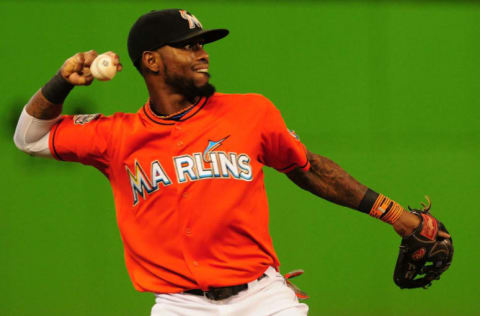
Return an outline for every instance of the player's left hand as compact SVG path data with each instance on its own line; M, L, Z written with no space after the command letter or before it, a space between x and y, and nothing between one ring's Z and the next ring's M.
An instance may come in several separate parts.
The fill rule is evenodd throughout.
M394 230L402 237L410 236L414 231L421 223L421 219L412 212L404 212L400 217L393 225ZM443 238L450 238L450 235L446 232L439 230L437 235Z
M394 282L401 288L416 288L420 287L427 288L433 280L438 280L441 274L449 268L452 260L454 251L452 238L443 224L429 213L431 205L430 201L427 196L428 206L422 203L424 210L411 209L411 215L417 217L419 224L414 231L402 238L399 255L397 261L394 273Z

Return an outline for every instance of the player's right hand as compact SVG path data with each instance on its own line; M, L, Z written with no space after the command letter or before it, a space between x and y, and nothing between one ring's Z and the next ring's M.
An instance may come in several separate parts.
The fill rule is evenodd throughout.
M90 50L90 51L78 53L71 57L67 59L63 65L60 69L60 75L73 85L90 85L93 81L93 75L91 74L90 67L95 58L99 55L95 50Z

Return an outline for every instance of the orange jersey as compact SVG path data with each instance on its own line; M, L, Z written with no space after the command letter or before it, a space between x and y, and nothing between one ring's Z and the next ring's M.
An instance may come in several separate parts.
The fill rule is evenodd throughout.
M108 117L100 115L64 116L52 129L50 135L50 149L55 159L79 162L97 167L109 180L113 190L118 224L124 246L126 265L136 290L160 293L181 292L188 289L228 286L249 282L259 277L269 265L278 269L279 264L268 229L269 216L262 167L266 165L286 173L296 168L307 170L309 166L305 148L295 135L287 129L280 113L268 99L257 94L237 95L215 93L211 98L204 98L178 121L162 118L153 113L148 102L135 114L118 113Z

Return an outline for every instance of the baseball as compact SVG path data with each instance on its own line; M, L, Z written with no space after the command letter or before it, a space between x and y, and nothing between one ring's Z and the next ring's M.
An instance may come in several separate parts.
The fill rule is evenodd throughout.
M101 54L96 57L90 67L91 72L94 78L103 81L107 81L112 79L116 75L117 71L117 66L113 64L113 60L111 56L106 54Z

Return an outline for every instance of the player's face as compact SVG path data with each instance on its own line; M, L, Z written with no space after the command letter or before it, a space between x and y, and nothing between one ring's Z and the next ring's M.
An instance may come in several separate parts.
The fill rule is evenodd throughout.
M196 41L185 44L176 46L164 46L158 50L162 59L163 65L163 79L173 90L190 98L198 96L210 96L214 91L214 87L209 82L210 75L208 71L209 63L209 57L200 41Z

